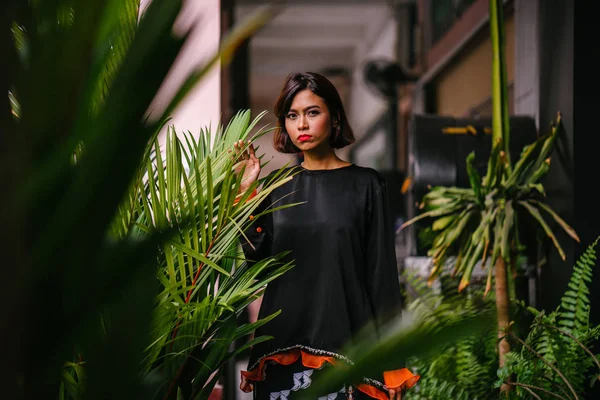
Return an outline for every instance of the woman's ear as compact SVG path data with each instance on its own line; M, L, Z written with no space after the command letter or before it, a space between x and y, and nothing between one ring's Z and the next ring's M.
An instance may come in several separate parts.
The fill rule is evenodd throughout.
M338 127L341 126L341 122L340 124L341 119L341 115L338 113L333 120L333 125L334 127Z

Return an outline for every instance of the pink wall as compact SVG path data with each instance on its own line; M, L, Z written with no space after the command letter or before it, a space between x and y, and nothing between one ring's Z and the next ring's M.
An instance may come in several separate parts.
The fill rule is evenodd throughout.
M174 31L179 34L187 31L192 27L196 27L173 66L150 108L156 112L163 110L166 105L166 99L170 98L179 84L186 78L191 71L201 66L218 50L220 39L220 0L184 0L182 11L175 24ZM218 63L191 92L173 113L170 124L174 125L177 131L190 131L197 137L201 128L211 124L215 126L220 120L221 109L220 88L220 67ZM151 0L141 0L141 6L142 10L149 4ZM164 131L159 137L160 142L164 141Z

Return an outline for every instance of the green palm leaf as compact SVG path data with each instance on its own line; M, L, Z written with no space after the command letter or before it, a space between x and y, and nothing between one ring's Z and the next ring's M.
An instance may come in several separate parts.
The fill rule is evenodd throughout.
M285 273L293 265L278 261L280 256L250 264L244 262L238 248L240 238L251 223L250 217L271 191L288 181L295 171L281 172L274 175L272 180L264 183L262 190L251 200L247 192L238 203L234 202L241 183L241 177L235 176L229 150L233 143L247 136L263 114L250 121L248 110L236 114L226 129L217 126L214 133L209 129L203 130L212 140L196 139L189 135L178 135L173 127L168 129L163 156L156 141L150 158L143 164L144 170L141 174L147 178L148 190L138 192L139 216L149 215L153 218L135 218L138 222L131 226L144 232L164 226L175 227L179 234L164 243L159 261L159 280L163 286L155 309L151 345L146 349L145 372L154 374L160 367L166 388L180 388L185 396L199 389L196 384L189 386L190 379L206 383L214 370L234 354L211 338L232 323L226 313L237 313L257 298L267 283ZM268 322L272 315L252 326L236 327L234 337L238 339L249 334L249 330ZM210 358L198 364L189 357ZM231 343L232 337L227 335L218 340ZM264 214L284 207L272 206Z

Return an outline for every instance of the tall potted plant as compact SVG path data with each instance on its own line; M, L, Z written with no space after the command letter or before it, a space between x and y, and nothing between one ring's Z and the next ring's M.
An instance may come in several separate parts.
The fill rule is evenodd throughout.
M432 282L441 272L444 264L450 255L456 255L454 275L460 278L458 290L462 290L470 283L473 270L479 261L487 271L486 295L494 286L497 312L499 363L501 368L504 364L505 356L511 349L503 331L510 324L509 306L510 288L513 287L511 265L518 253L520 224L532 221L549 237L564 261L565 254L546 220L548 215L574 240L579 241L577 234L545 201L545 192L541 180L549 171L551 154L557 137L563 129L560 112L550 132L524 148L518 160L513 166L509 152L510 139L504 35L503 1L499 0L489 0L490 30L493 51L492 88L493 113L492 118L492 147L485 176L480 177L473 164L474 153L469 154L466 163L470 184L470 188L444 187L433 187L422 199L421 206L424 212L402 225L404 227L426 218L433 219L432 225L436 236L428 255L432 257L434 266L429 278Z

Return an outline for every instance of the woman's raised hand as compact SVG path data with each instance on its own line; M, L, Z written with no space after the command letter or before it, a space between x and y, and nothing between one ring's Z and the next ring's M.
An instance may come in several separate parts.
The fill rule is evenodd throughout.
M253 144L248 141L249 146L245 149L245 141L241 140L234 143L234 159L236 163L234 167L234 172L237 174L243 173L240 189L240 193L243 193L257 180L261 170L260 161L256 156Z

